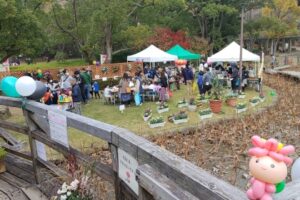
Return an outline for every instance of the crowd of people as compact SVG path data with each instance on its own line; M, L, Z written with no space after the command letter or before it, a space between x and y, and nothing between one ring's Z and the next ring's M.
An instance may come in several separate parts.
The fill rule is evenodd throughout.
M255 73L252 66L242 68L242 79L240 79L240 70L236 63L232 62L225 65L222 63L217 63L210 65L202 61L197 69L189 62L184 66L177 66L173 65L152 67L145 65L142 70L138 70L133 77L129 71L125 72L117 85L114 86L109 84L103 89L103 98L108 102L116 101L116 97L121 104L129 105L133 101L137 106L142 105L146 93L150 91L156 94L159 101L157 104L163 105L172 96L172 92L176 90L180 90L180 84L186 84L186 97L191 98L194 83L198 86L199 93L204 99L206 94L210 95L213 79L216 78L223 80L224 85L230 86L234 92L241 92L240 87L244 90L247 86L247 81L249 77L254 77ZM81 114L81 104L87 104L91 98L101 99L99 82L92 80L92 70L83 68L80 70L75 70L71 75L67 69L60 71L58 75L58 81L53 80L50 73L44 73L42 77L40 68L33 74L27 74L39 80L45 81L47 91L40 101L48 105L61 105L66 110L71 110L77 114Z

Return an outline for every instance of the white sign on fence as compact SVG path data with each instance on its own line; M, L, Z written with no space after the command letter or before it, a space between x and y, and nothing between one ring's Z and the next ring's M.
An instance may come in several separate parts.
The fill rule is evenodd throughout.
M138 166L138 164L137 160L130 155L124 151L122 149L118 148L118 153L119 169L118 173L121 180L122 179L138 196L138 183L136 180L136 170Z
M43 160L46 161L47 161L47 156L45 146L44 144L36 140L35 139L36 144L37 152L38 157Z
M68 138L67 129L67 119L65 115L57 113L52 111L48 111L48 116L50 128L50 137L57 142L69 148Z

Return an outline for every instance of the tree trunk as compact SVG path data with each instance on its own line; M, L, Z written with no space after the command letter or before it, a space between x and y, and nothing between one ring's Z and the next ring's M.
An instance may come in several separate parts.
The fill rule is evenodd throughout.
M109 22L105 27L105 44L106 48L107 60L108 63L111 63L112 59L112 26Z

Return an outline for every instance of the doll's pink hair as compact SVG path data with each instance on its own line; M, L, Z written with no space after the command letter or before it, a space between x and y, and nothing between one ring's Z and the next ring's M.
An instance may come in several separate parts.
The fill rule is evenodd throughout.
M292 164L293 160L293 159L288 157L287 155L295 152L295 150L294 146L290 145L285 146L281 148L279 148L279 144L280 144L277 140L272 138L267 140L265 140L256 135L251 138L252 143L254 147L249 150L248 153L251 156L261 157L264 156L269 156L275 160L279 162L283 161L284 163L288 165Z

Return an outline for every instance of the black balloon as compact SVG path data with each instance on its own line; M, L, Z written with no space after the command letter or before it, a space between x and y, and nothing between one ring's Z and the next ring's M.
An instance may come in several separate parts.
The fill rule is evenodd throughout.
M33 100L38 100L42 98L47 91L47 89L45 85L40 81L36 81L36 86L37 86L35 91L32 95L27 98Z

